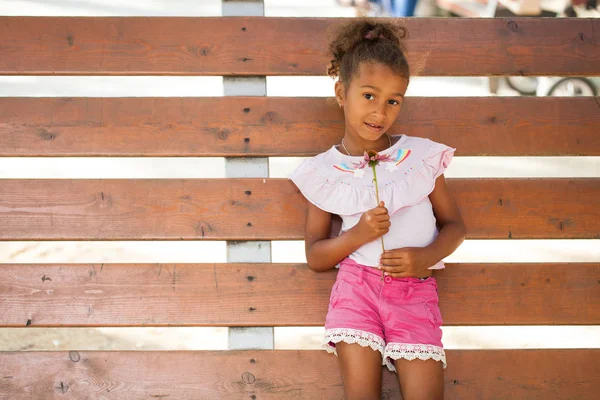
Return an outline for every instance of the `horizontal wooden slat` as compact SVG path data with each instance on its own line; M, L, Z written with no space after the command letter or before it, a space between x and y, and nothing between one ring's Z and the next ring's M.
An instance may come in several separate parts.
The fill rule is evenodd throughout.
M301 156L314 155L337 143L343 135L343 114L331 99L313 98L294 98L226 97L217 98L0 98L0 156ZM457 155L523 156L600 155L600 141L596 138L600 124L599 97L558 98L554 97L535 97L435 98L407 97L401 115L391 133L427 137L457 148Z
M328 60L324 52L327 28L342 19L308 18L221 17L216 18L128 17L1 17L0 22L0 74L66 75L323 75ZM534 75L545 76L600 75L600 20L590 18L556 19L526 18L460 19L417 18L404 21L410 33L407 43L413 75L447 76L464 75Z
M0 392L12 400L38 400L100 398L119 400L164 398L181 400L192 399L337 399L343 396L342 380L335 356L322 351L248 351L207 352L202 351L154 352L19 352L0 353ZM600 389L599 349L538 349L532 350L447 350L448 367L444 374L445 398L452 399L575 399L580 400L595 399ZM383 370L383 399L400 399L399 387L394 374Z
M330 292L337 272L316 273L302 264L43 264L0 264L0 325L13 327L38 326L286 326L324 326ZM600 263L583 263L579 264L449 264L445 270L435 271L444 325L491 325L600 324ZM298 312L299 303L303 311Z
M200 239L223 240L274 240L303 239L306 201L292 182L286 179L190 179L30 180L0 180L0 240L181 240ZM454 193L468 228L468 238L477 239L524 238L600 238L600 179L576 179L449 179L449 184Z

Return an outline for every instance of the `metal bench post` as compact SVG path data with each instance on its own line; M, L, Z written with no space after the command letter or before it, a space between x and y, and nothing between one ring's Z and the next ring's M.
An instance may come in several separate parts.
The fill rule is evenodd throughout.
M274 349L274 335L272 327L229 327L228 349ZM243 242L227 241L227 261L231 263L242 262L248 262L271 263L271 245L269 241L247 241ZM247 157L243 158L237 157L226 158L226 177L231 178L253 177L264 178L269 178L269 170L268 157ZM266 96L266 77L262 76L255 77L224 77L224 96ZM236 1L223 0L222 6L223 16L264 16L264 0Z

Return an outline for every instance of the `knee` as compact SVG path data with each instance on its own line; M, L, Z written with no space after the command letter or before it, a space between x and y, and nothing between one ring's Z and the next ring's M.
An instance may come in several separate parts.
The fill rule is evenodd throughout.
M380 383L376 384L372 382L362 382L358 379L350 382L344 381L344 400L381 400L381 388Z
M402 396L403 400L444 400L443 396L441 394L440 396L436 395L426 395L422 396L415 396L417 397L411 396L403 397Z
M431 390L425 389L423 390L413 390L408 393L405 391L401 390L402 394L402 400L444 400L443 394L443 390Z
M374 392L360 391L358 392L346 391L344 398L344 400L380 400L381 398L381 393L379 392Z

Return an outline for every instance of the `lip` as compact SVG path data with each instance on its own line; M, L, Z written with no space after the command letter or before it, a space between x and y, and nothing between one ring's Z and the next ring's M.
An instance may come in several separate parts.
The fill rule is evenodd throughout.
M366 123L364 123L367 128L375 132L381 132L383 130L383 126L377 125L379 126L373 126L368 123L364 122Z

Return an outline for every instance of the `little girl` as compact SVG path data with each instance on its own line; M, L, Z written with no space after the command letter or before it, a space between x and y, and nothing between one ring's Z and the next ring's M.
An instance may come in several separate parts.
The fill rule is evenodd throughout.
M324 348L337 355L347 399L381 399L381 365L396 372L404 399L441 399L443 395L443 370L446 360L441 340L442 319L438 305L437 284L431 270L445 268L442 260L456 250L465 238L465 225L443 175L453 156L455 149L427 139L388 132L399 115L409 81L409 67L401 44L408 31L392 22L353 19L338 28L330 44L332 59L328 71L330 76L339 78L335 85L335 97L344 114L345 128L343 139L328 150L302 163L289 177L309 202L305 231L306 254L309 267L316 272L339 267L337 278L332 288L325 328ZM377 151L379 159L375 174L365 159L366 151ZM332 215L339 215L343 221L339 235L331 230Z

